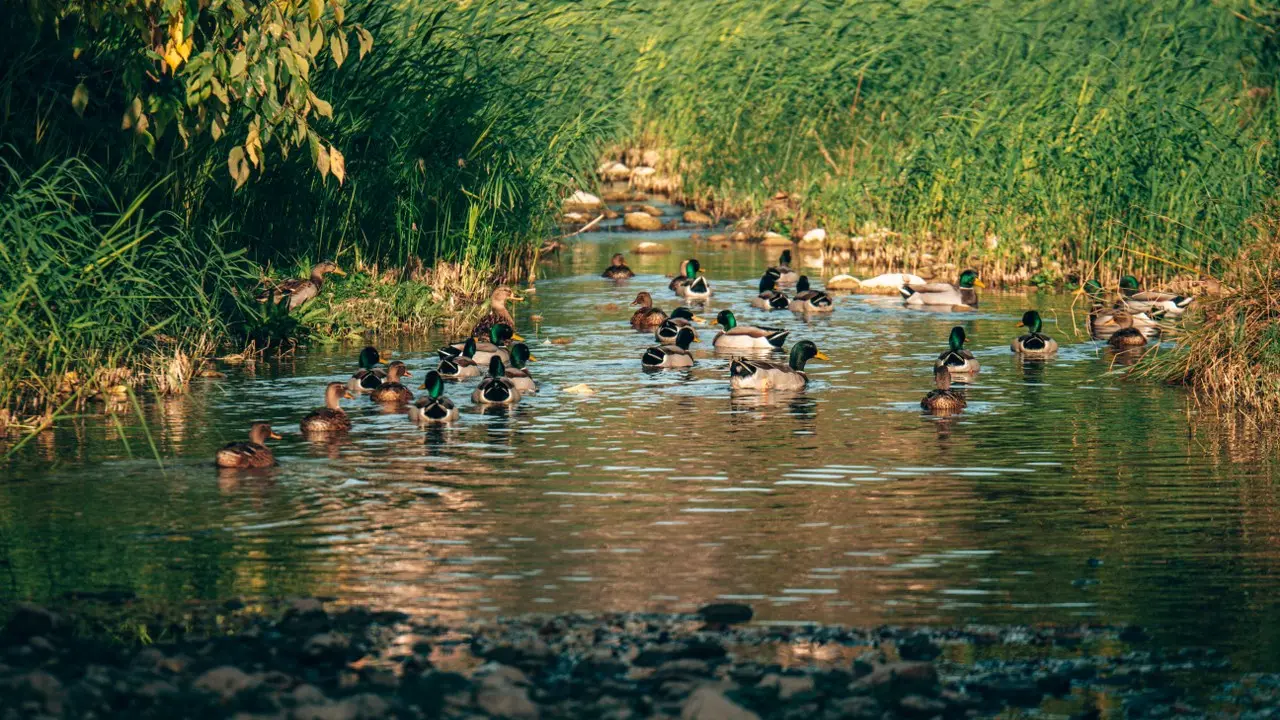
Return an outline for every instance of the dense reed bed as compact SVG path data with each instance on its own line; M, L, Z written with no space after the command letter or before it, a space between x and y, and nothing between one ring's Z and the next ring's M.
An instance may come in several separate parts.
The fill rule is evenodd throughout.
M802 222L854 233L869 220L902 233L900 243L928 243L959 263L1004 263L1011 278L1045 271L1060 276L1106 255L1107 270L1137 270L1145 277L1187 272L1128 251L1153 255L1199 271L1216 272L1231 262L1248 233L1246 223L1274 192L1277 171L1274 3L1183 0L1147 2L985 0L976 3L910 2L747 2L724 0L690 3L658 0L629 8L618 34L632 37L637 49L622 59L636 143L677 149L679 173L690 196L717 199L726 210L759 212L777 190L802 196Z

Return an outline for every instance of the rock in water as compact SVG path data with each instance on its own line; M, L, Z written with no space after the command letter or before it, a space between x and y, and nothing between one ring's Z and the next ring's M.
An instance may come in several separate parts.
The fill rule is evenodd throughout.
M662 229L662 223L660 219L644 212L629 212L624 217L624 224L628 229L642 231L656 231Z
M762 245L768 247L788 247L792 245L791 239L778 233L767 232L761 242Z
M704 225L711 225L714 221L712 217L704 213L692 210L684 212L682 219L686 224Z
M759 720L759 716L728 699L720 690L705 686L695 690L683 706L680 716L682 720Z
M745 623L750 621L754 614L751 607L743 604L735 603L716 603L707 605L699 609L697 614L709 625L729 625Z

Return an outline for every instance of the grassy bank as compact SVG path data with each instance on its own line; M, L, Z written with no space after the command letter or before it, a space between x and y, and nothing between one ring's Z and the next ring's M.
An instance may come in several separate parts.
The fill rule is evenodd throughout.
M1263 212L1276 183L1275 7L1270 3L1171 0L1143 3L990 0L974 3L752 3L724 0L689 4L659 0L624 14L615 31L635 43L631 54L618 57L636 145L674 149L679 159L668 171L681 177L686 192L731 212L761 213L778 190L800 196L799 212L780 217L781 230L817 225L856 235L867 220L900 232L895 242L923 244L956 263L998 266L1009 279L1079 270L1101 258L1107 275L1133 271L1147 277L1188 272L1132 253L1136 250L1211 274L1230 264L1248 235L1247 220Z

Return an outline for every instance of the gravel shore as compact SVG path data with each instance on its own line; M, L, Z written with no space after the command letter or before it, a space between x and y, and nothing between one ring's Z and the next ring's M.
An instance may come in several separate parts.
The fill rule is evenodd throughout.
M101 633L102 622L30 605L12 607L0 643L0 720L39 718L236 718L240 720L371 720L377 718L681 718L685 720L750 720L754 718L955 718L988 716L1018 710L1063 717L1280 717L1280 675L1239 674L1225 657L1209 649L1156 650L1138 628L1068 628L860 629L830 626L740 624L751 615L745 605L708 606L700 616L637 614L527 616L459 626L436 625L395 612L330 607L308 598L251 608L238 601L187 612L150 642Z

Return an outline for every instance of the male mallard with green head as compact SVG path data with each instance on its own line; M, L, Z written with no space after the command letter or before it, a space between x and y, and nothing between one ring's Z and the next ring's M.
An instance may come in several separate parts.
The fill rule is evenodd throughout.
M529 348L525 343L519 342L511 346L509 353L511 366L505 369L505 377L510 380L516 389L523 393L537 393L537 387L526 366L528 362L536 361Z
M1194 301L1194 297L1177 295L1172 293L1141 289L1139 281L1133 275L1124 275L1119 282L1121 293L1120 306L1132 313L1145 313L1177 319L1182 316L1189 305Z
M347 385L352 392L369 392L379 387L387 376L385 371L376 367L376 365L388 362L374 346L367 346L361 350L358 359L359 369L351 377Z
M348 415L340 408L340 399L354 399L347 387L343 383L337 382L327 384L325 398L325 407L316 410L305 416L301 422L301 431L306 434L333 432L344 432L350 429L351 421Z
M256 422L251 425L248 442L232 442L219 449L215 455L215 465L220 468L265 468L276 464L273 453L265 444L268 439L280 440L281 436L273 431L268 422Z
M772 273L777 276L777 282L780 284L789 284L796 283L799 278L798 273L791 268L792 257L791 250L783 250L779 258L778 265L769 267L767 272Z
M945 283L929 283L921 285L910 285L901 287L900 291L907 305L936 305L974 308L978 306L978 297L975 288L985 288L976 271L969 269L961 273L958 287Z
M604 278L616 280L628 279L634 277L634 273L625 263L625 259L622 253L618 253L613 255L610 266L605 269L602 274Z
M777 290L778 275L775 269L770 268L762 276L759 283L759 293L751 302L751 306L765 310L784 310L789 307L790 301L785 294Z
M510 361L509 349L505 346L512 340L521 341L525 339L513 331L512 327L503 323L498 323L490 327L488 342L476 342L476 351L473 358L479 366L484 367L492 357L496 356L500 358L506 363Z
M371 392L370 397L374 402L404 404L413 401L413 393L409 388L400 383L402 377L412 377L405 364L400 361L393 361L388 367L386 380L377 388Z
M951 389L951 374L945 366L938 365L934 369L934 380L936 389L928 393L921 401L921 406L924 411L937 415L951 414L959 412L967 406L967 402L962 394Z
M957 325L950 332L947 350L940 354L934 366L946 367L952 375L974 375L980 371L980 365L972 353L963 347L967 339L964 329Z
M495 356L490 361L488 374L479 384L473 392L471 398L474 403L485 405L513 405L521 401L521 392L515 387L513 382L505 376L505 367L501 359Z
M694 321L701 322L701 319L694 315L689 308L682 306L672 311L670 315L658 328L655 332L655 339L660 343L666 345L674 344L679 330L685 327L693 328Z
M833 299L825 292L811 289L808 277L801 274L796 285L796 293L789 305L789 309L794 312L799 312L807 314L814 313L829 313L834 311Z
M647 292L639 292L631 304L640 308L631 316L630 325L637 330L648 330L660 326L668 317L665 311L654 307L651 295Z
M725 329L717 334L713 340L713 346L718 350L765 350L779 348L783 346L790 331L783 329L738 325L734 314L729 310L723 310L718 314L715 322Z
M437 370L442 377L454 380L460 380L478 376L482 374L482 370L474 359L477 351L477 344L474 338L467 338L459 355L446 358L442 358Z
M805 340L797 343L792 347L787 363L763 360L754 358L737 358L732 361L730 368L730 384L732 390L753 390L760 391L779 390L786 391L803 390L807 385L809 376L803 371L809 359L829 360L827 356L818 350L812 341Z
M689 259L685 265L685 280L674 288L676 293L690 300L707 300L711 294L711 288L708 281L704 275L700 274L701 269L699 261L695 259Z
M515 319L506 306L507 301L516 302L523 301L523 297L517 295L510 287L504 285L496 288L491 294L489 305L489 311L477 322L472 331L471 336L480 340L488 338L492 326L500 323L505 324L512 328L516 327Z
M427 395L417 400L414 405L409 407L408 412L409 419L419 425L444 424L450 424L458 419L459 413L454 403L443 395L444 385L443 380L437 371L429 371L426 375L421 389L426 390Z
M275 302L287 302L288 308L292 310L318 295L323 286L326 274L336 274L342 276L347 275L336 263L326 260L313 265L309 279L294 279L286 280L263 291L258 294L258 301L263 302L273 297Z
M691 367L694 363L694 358L689 349L690 344L698 339L691 327L682 327L677 330L674 346L662 344L648 348L641 357L642 365L645 369L659 369Z
M1024 313L1017 327L1026 327L1029 332L1014 339L1011 344L1011 350L1028 358L1042 358L1047 357L1055 353L1058 347L1056 341L1042 332L1042 319L1039 313L1033 309Z

